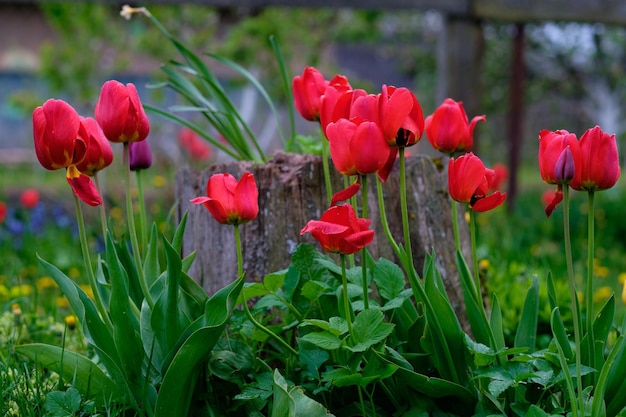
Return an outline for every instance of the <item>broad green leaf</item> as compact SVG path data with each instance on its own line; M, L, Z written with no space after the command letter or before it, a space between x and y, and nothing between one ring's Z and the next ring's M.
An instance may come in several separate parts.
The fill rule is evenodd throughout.
M361 374L352 370L347 367L340 367L325 371L322 375L322 381L330 383L334 386L339 387L343 387L357 385L361 383L362 378Z
M552 331L555 338L557 342L560 346L566 359L570 362L573 358L573 352L571 347L569 341L560 312L559 308L557 306L552 313Z
M63 376L66 381L71 381L73 386L86 396L94 400L98 404L108 404L111 400L122 401L122 395L117 384L98 367L98 365L88 358L84 356L57 346L49 345L37 343L14 347L16 352L27 357L39 364L39 366L49 369Z
M521 317L516 334L514 344L515 347L527 347L532 354L533 351L534 353L537 335L539 300L539 286L536 274L532 279L532 284L528 291L523 308Z
M201 373L203 363L207 361L215 345L218 341L232 313L237 299L242 289L246 274L242 274L239 278L215 293L206 303L205 322L206 326L195 331L184 340L170 364L166 372L156 401L155 412L155 417L187 416L192 396L198 377Z
M297 387L293 387L289 388L286 381L279 371L275 369L274 374L274 382L273 389L274 393L271 413L269 417L298 417L302 416L311 417L334 417L323 406L305 395L301 389Z
M605 396L607 407L607 415L614 415L616 414L626 407L626 380L624 377L624 369L626 369L626 343L622 343L618 349L616 344L612 349L610 354L615 356L613 366L608 368L608 374L606 377L606 383Z
M547 287L548 297L550 305L550 309L553 310L558 307L558 303L556 295L557 293L552 273L549 270L547 278Z
M404 273L398 265L384 258L380 258L376 264L375 263L373 274L376 287L384 301L389 301L395 298L404 290L406 285Z
M348 332L348 325L345 319L340 317L330 317L329 321L326 321L318 319L310 319L304 320L302 326L312 325L324 330L330 331L332 333L338 336Z
M178 253L182 253L182 248L184 233L186 226L188 216L188 212L185 211L174 233L171 243L172 248Z
M157 240L158 233L156 223L153 223L151 230L148 246L145 252L145 259L143 265L144 274L149 289L161 274L158 252L158 238Z
M339 348L342 344L342 340L334 334L330 332L324 331L322 332L312 332L305 335L300 338L300 340L311 343L325 350L334 350Z
M370 347L382 341L391 334L394 328L394 324L384 322L384 316L382 312L374 309L370 309L361 312L357 315L352 327L352 331L350 335L350 340L351 344L347 348L356 352L361 352L366 350Z
M502 313L498 299L496 294L494 292L492 296L491 308L490 325L492 333L494 337L495 345L495 350L499 351L505 348L504 330L502 317Z
M276 292L280 288L281 288L285 280L286 273L282 272L278 273L272 273L265 276L263 280L264 285L268 290L272 292Z
M614 365L618 355L625 343L625 335L620 335L603 365L597 380L597 385L594 391L592 406L592 417L602 417L606 416L606 408L605 393L608 383L609 372ZM607 400L611 400L610 396ZM623 368L621 372L624 372Z

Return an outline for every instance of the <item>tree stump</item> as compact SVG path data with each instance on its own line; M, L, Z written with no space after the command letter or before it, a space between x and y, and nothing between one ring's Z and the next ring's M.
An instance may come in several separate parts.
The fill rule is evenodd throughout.
M309 220L318 219L328 207L321 158L310 155L278 153L268 163L260 165L245 161L216 164L201 172L189 169L180 170L176 179L176 195L179 202L179 217L188 211L188 222L183 241L183 256L197 250L197 257L189 273L209 294L213 293L236 278L237 266L233 228L215 221L204 207L191 204L188 200L206 194L206 185L210 175L227 172L239 179L246 170L254 174L259 191L259 216L255 220L240 226L243 256L243 266L249 280L261 280L266 274L286 268L289 264L291 255L299 243L305 242L317 245L310 235L300 236L300 231ZM417 271L421 273L426 255L436 250L436 261L455 311L464 317L462 292L456 268L456 257L450 201L447 189L447 174L428 156L411 156L406 159L407 195L412 247ZM398 170L397 165L384 186L384 198L388 222L392 233L398 243L403 243ZM368 247L375 260L381 257L394 260L395 256L387 241L380 223L375 181L371 177L370 184L368 215L376 232L374 243ZM465 220L459 218L460 234L465 256L469 256L469 235ZM344 189L343 177L331 166L333 192Z

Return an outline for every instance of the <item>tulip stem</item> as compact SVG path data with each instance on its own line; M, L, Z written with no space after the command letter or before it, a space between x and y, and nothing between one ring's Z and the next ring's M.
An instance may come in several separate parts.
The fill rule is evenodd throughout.
M364 309L369 309L369 297L367 277L367 264L368 254L365 246L361 251L361 259L362 281L363 298L364 304ZM368 186L367 175L361 175L362 205L362 218L367 218L368 212Z
M135 171L138 193L139 208L140 208L139 214L141 234L141 247L145 252L147 245L147 219L145 201L143 187L143 169L139 169Z
M475 214L474 210L469 209L470 221L470 233L471 243L472 263L474 272L475 282L475 288L477 300L482 300L482 295L480 278L478 262L477 256L476 231L475 218ZM457 250L460 250L460 247L457 247ZM483 304L481 301L481 305Z
M574 411L577 407L584 415L584 404L581 369L581 325L578 304L576 286L573 269L572 253L571 246L569 221L569 187L566 183L563 187L564 217L564 241L565 245L567 269L569 282L571 308L572 312L574 329L575 348L576 374L578 394L578 404L572 404L572 410L575 417L578 413Z
M74 194L75 207L82 253L88 280L92 290L97 309L110 332L113 332L113 326L108 315L101 298L100 293L94 273L90 257L83 215L80 201L76 195Z
M150 294L145 277L143 267L139 246L133 212L130 179L131 179L130 168L129 143L125 141L123 150L124 154L123 158L125 166L126 192L126 203L127 217L132 250L134 259L136 266L140 285L145 298L151 310L154 308L154 302Z
M332 191L332 186L330 177L329 158L329 143L322 131L322 139L321 137L322 145L322 161L326 192L327 196L327 202L329 207L331 205L333 192Z
M403 258L400 250L398 245L393 236L390 230L386 214L385 206L384 201L383 186L382 182L378 176L376 176L377 182L377 194L379 209L379 214L382 226L387 239L397 257L401 260Z
M595 240L594 233L595 235L594 190L588 191L588 257L586 291L585 297L586 305L586 318L589 362L587 365L595 369L595 356L593 322L594 315L593 306L593 278L594 274ZM595 385L595 374L591 374L592 381L591 385Z
M350 300L348 292L347 281L346 269L345 254L340 254L340 259L342 274L342 292L344 309L345 319L347 323L348 327L349 334L352 334L352 317L350 305Z
M406 171L405 162L404 147L401 147L399 151L400 198L401 200L401 210L404 238L404 243L407 260L413 266L413 256L411 246L410 231L409 227L407 202L406 185Z
M245 295L245 283L241 292L242 299L242 303L245 315L255 327L268 336L278 342L278 344L288 351L294 356L298 357L299 353L284 340L261 323L256 320L249 309ZM234 224L235 243L237 256L237 268L239 277L243 276L243 260L239 224Z
M458 220L458 205L456 201L452 199L451 200L452 215L453 225L454 240L455 242L456 250L459 251L461 250L460 243L459 229Z
M106 213L104 199L103 200L103 201L99 208L101 222L103 235L102 238L106 240L107 229L108 231L108 226L106 217ZM99 178L99 177L96 172L94 175L94 179L99 195L101 196L105 195L102 192L100 183Z

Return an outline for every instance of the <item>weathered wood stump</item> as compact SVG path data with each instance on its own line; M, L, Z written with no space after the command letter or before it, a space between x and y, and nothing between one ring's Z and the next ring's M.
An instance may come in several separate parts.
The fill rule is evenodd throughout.
M260 280L268 273L283 269L289 265L290 255L300 242L317 243L308 235L300 236L299 232L309 220L318 218L328 208L321 159L315 156L278 153L267 164L257 165L251 162L233 162L213 165L201 172L185 168L178 173L176 181L176 195L179 202L179 216L188 211L188 223L183 242L183 256L197 250L197 256L189 274L202 285L208 293L213 293L234 279L237 273L234 234L232 228L216 222L204 207L189 204L191 198L206 194L206 183L212 174L228 172L238 179L247 171L254 174L259 191L259 218L240 227L245 270L249 280ZM426 254L436 251L436 261L456 312L464 315L461 289L457 273L450 200L448 196L446 173L437 167L431 158L424 156L410 156L406 160L407 195L410 220L412 246L416 268L421 273ZM384 187L386 213L391 232L399 243L403 241L397 164ZM394 259L394 254L386 239L380 223L375 183L372 177L369 195L369 216L376 231L376 239L369 248L374 258ZM464 220L460 219L460 233L464 249L469 247L468 229ZM334 192L343 188L343 178L331 167Z

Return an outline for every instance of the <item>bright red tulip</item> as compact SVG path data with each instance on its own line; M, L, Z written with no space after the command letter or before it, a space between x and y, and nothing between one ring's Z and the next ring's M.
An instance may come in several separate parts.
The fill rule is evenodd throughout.
M34 145L37 157L43 167L50 170L61 169L80 162L86 156L87 144L83 137L79 136L80 120L78 113L69 104L62 100L49 99L43 105L36 108L33 112L33 123Z
M20 203L22 207L29 210L34 208L39 203L40 199L40 195L37 189L27 189L21 192L20 199Z
M292 88L295 106L298 111L305 120L314 121L319 121L320 117L320 106L321 98L329 84L320 71L313 67L306 67L301 75L294 77L292 84Z
M6 203L2 202L0 202L0 225L2 222L3 224L6 219L7 211L7 207Z
M407 147L415 144L420 140L424 130L424 121L422 109L417 99L413 93L406 88L399 88L383 85L381 94L379 96L379 122L383 135L389 146L396 147Z
M353 117L352 110L352 106L355 100L359 97L367 95L365 91L361 89L346 89L347 86L339 87L329 85L321 99L320 110L320 124L323 132L325 132L329 123L337 121L342 118L349 119Z
M360 250L371 243L374 237L374 230L369 230L370 219L358 218L353 207L348 204L343 205L334 206L327 210L322 216L320 220L310 220L300 233L302 235L308 232L319 242L324 250L331 252L346 254L352 254Z
M179 133L178 138L178 142L181 147L188 155L190 159L198 161L205 161L211 158L212 152L211 148L207 141L201 138L194 130L187 128L183 128Z
M207 196L198 197L191 200L192 204L203 204L216 220L221 223L236 225L245 223L250 221L257 217L259 211L258 200L258 191L253 174L245 172L239 182L231 175L227 173L221 174L216 174L210 177L207 184Z
M471 152L460 156L456 159L450 159L448 169L448 178L449 192L452 199L456 201L469 204L470 209L478 212L482 212L490 210L502 204L506 198L506 194L497 191L488 196L489 190L495 176L495 172L491 169L486 168L481 160Z
M98 101L95 108L95 116L103 131L106 137L112 142L118 143L123 142L135 142L144 140L149 134L150 125L135 86L131 83L125 85L118 81L114 80L108 80L102 87Z
M76 196L89 205L94 206L102 204L101 198L95 186L89 177L80 173L76 165L82 162L87 154L89 135L75 110L68 104L61 100L50 99L41 106L36 108L33 113L33 123L35 150L40 163L46 168L52 170L66 168L66 178Z
M149 142L146 140L138 142L133 142L129 144L129 151L130 169L133 171L141 170L149 168L152 164L152 154Z
M457 153L471 151L473 144L473 131L478 121L487 121L484 115L474 117L468 123L468 117L463 107L462 102L456 102L448 97L435 111L425 119L425 128L427 137L434 149L451 156Z
M620 176L620 170L619 159L615 137L615 134L610 135L602 130L599 126L595 126L584 133L579 142L581 150L581 163L579 167L575 172L574 178L569 185L574 189L592 191L608 189L614 186Z
M95 119L90 117L86 118L80 117L81 123L87 134L87 152L85 157L81 162L76 165L79 171L84 174L89 176L93 176L99 171L110 165L113 160L113 151L111 146L104 134L100 126Z
M344 175L365 175L379 172L385 168L390 158L395 155L385 141L378 125L374 122L358 119L341 119L335 123L331 123L327 126L326 135L329 140L331 157L336 169ZM388 174L383 172L380 177L385 179Z

